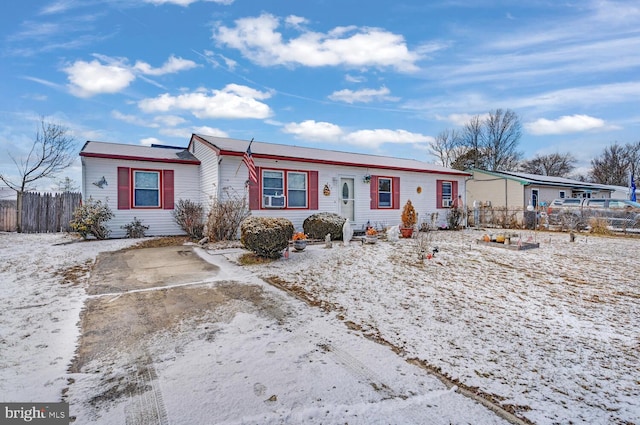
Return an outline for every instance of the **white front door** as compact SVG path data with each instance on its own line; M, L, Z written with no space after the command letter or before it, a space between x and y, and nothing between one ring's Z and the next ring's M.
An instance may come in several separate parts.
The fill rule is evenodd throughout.
M349 219L353 224L354 220L354 178L340 178L340 188L339 192L340 198L340 215L344 217Z

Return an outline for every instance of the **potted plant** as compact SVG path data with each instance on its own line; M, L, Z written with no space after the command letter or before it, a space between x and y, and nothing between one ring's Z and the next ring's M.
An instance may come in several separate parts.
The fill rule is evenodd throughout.
M376 229L372 227L368 227L365 233L365 242L367 243L374 244L377 242L378 238L378 233Z
M303 232L298 232L293 235L293 246L296 251L302 251L306 248L308 240L308 239L307 235Z
M404 239L405 238L410 238L412 235L414 227L417 222L417 214L415 209L410 200L408 200L404 207L401 218L402 224L400 231Z

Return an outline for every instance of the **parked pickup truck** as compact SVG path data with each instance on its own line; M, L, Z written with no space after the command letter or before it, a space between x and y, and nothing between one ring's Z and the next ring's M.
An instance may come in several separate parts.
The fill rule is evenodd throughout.
M550 203L547 212L550 224L558 224L572 228L585 228L589 226L589 222L591 218L601 218L606 220L608 225L613 228L640 228L640 203L624 199L604 199L588 198L584 199L576 198L565 198L563 199L557 199Z

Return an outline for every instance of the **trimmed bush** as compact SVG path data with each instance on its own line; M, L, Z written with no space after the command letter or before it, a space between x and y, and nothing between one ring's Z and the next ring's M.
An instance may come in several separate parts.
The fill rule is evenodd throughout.
M293 237L294 227L290 220L283 218L260 217L250 216L241 222L241 242L245 248L251 250L257 255L261 257L276 259L281 257L283 250L288 247L289 240Z
M322 213L313 214L304 220L303 225L304 232L311 238L316 239L324 239L329 232L332 240L342 240L342 229L346 220L347 219L337 214L333 213L322 212Z

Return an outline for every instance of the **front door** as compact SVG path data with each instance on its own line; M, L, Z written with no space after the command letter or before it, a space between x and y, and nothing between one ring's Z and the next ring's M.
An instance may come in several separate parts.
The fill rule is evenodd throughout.
M354 220L354 178L340 178L340 212L341 216L349 219L353 224Z

